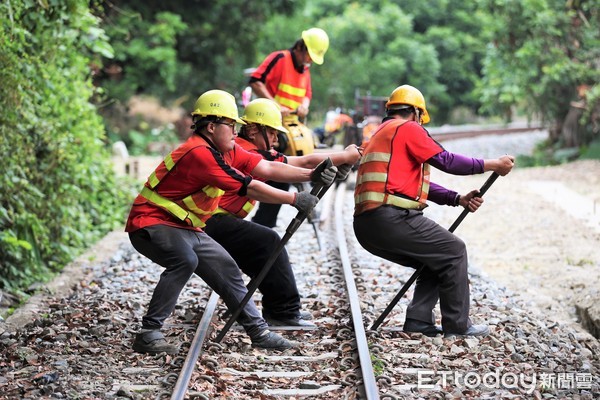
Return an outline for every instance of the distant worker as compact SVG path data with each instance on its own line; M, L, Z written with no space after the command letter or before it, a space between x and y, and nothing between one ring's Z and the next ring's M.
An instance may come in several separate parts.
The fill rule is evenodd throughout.
M290 49L271 52L251 75L249 84L256 96L273 100L279 105L282 114L285 118L294 112L301 120L308 115L312 94L310 67L312 62L321 65L324 60L324 56L329 46L329 38L326 32L319 28L311 28L302 32L301 38L297 40ZM277 216L281 206L277 204L266 204L261 202L252 221L268 227L276 226ZM307 137L306 141L311 149L302 149L303 154L296 154L300 151L286 151L286 145L283 139L288 138L285 134L280 136L280 151L293 156L306 154L313 151L314 145L312 137ZM267 182L272 186L285 190L289 189L289 183ZM295 144L292 140L290 145Z
M235 143L236 123L245 124L239 117L236 103L232 94L219 90L210 90L201 95L196 102L193 113L194 133L190 138L167 156L150 176L134 202L127 221L126 230L135 249L165 269L156 286L146 314L142 320L142 327L133 344L135 352L156 354L160 352L177 353L178 347L167 342L160 330L166 319L173 313L179 294L194 272L219 294L229 309L236 309L247 292L240 270L232 257L203 231L207 220L217 208L221 196L229 190L256 200L289 204L304 212L310 212L319 199L307 192L293 193L276 190L251 176L288 181L312 181L326 184L332 182L337 171L335 167L311 170L266 161L259 155L247 152ZM251 339L253 347L272 349L286 349L292 346L289 341L267 329L267 325L253 302L248 302L238 320Z
M470 301L468 275L468 261L465 243L455 235L423 215L427 199L441 205L461 206L474 213L483 202L476 189L462 195L429 181L430 165L444 172L456 175L469 175L492 171L504 176L512 170L515 158L507 155L496 159L480 159L467 157L449 152L436 142L421 125L430 121L424 98L420 91L410 85L401 85L393 91L386 104L386 117L366 147L358 169L355 196L354 230L359 243L372 254L400 264L416 268L422 265L426 266L417 279L413 297L407 309L403 330L407 332L419 332L431 337L443 333L447 336L484 336L490 333L487 325L473 325L469 317ZM434 309L439 299L441 312L441 328L435 325Z
M243 271L251 277L258 275L280 242L280 236L272 229L244 219L253 208L255 201L235 190L228 190L219 201L219 207L212 217L206 223L205 232L226 249ZM360 156L356 145L348 146L344 151L329 153L315 153L304 156L286 156L272 149L277 140L278 132L285 132L282 122L282 117L277 104L269 99L255 99L248 104L241 119L245 122L235 142L249 152L258 154L266 160L284 163L298 167L313 168L328 157L339 167L338 179L344 179ZM300 296L285 247L275 261L259 288L262 295L262 315L270 326L314 326L309 320L313 318L310 313L301 311Z

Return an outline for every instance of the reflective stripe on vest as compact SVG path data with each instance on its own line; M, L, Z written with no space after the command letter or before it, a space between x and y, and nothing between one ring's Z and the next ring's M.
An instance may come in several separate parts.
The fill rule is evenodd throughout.
M148 179L148 183L152 189L156 187L162 178L174 167L176 163L173 159L170 152L165 158L163 162L165 166L165 170L158 171L158 169L152 172Z
M219 207L215 210L214 214L226 214L234 216L241 218L244 218L251 212L255 205L256 201L248 199L248 201L243 205L241 209L234 213Z
M383 129L378 130L377 135L377 140L370 144L361 160L356 182L355 195L355 216L363 212L369 210L374 209L382 205L390 205L407 209L415 209L420 210L425 208L429 189L430 169L429 164L425 163L422 165L420 186L416 199L410 199L387 192L386 187L388 178L389 162L391 158L391 145L394 134L399 125L387 130Z
M209 147L208 143L203 139L197 136L192 136L186 143L167 155L163 161L150 176L147 181L140 194L150 202L164 209L180 220L193 227L200 228L204 228L206 220L213 214L217 207L219 200L223 195L224 191L216 187L208 185L204 187L200 190L181 199L173 200L163 197L154 190L165 176L174 168L178 161L190 151L197 147L204 146Z
M284 62L280 81L277 86L277 91L273 95L274 100L279 104L291 109L291 110L295 110L301 105L304 98L306 96L307 90L309 71L305 71L302 75L294 69L292 56L290 50L283 50L284 59L279 62Z
M161 196L147 187L144 186L140 194L150 202L164 209L182 221L194 227L204 227L205 223L192 213L189 212L181 207L176 203Z

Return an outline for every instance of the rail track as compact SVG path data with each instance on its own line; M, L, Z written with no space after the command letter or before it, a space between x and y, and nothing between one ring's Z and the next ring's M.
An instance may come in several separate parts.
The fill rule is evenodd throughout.
M480 126L475 127L463 126L444 128L445 127L428 129L428 130L433 138L439 141L452 140L482 136L503 135L532 132L539 131L545 129L543 126L535 124L531 125L527 124L528 125L520 125L502 126L498 125L494 126L491 125L487 127L483 128Z
M598 342L536 310L470 267L471 293L471 314L475 322L489 324L493 333L486 338L448 339L402 333L406 306L413 293L410 289L375 332L368 330L414 271L370 255L355 241L351 225L353 175L346 183L330 190L318 205L321 216L322 251L309 224L302 225L287 246L303 300L303 308L313 313L317 330L284 330L281 334L298 343L298 347L279 353L253 349L247 335L234 326L219 345L213 341L226 321L225 308L198 277L190 280L165 328L169 340L183 343L179 356L137 354L130 349L136 330L131 322L141 317L161 268L137 253L126 240L107 262L97 263L71 296L51 298L35 320L17 331L0 330L0 398L147 399L153 398L240 399L355 399L359 398L416 399L475 398L479 399L550 398L597 399L600 395ZM522 151L525 134L452 142L473 145L477 151ZM428 216L446 227L460 211L447 207L429 207ZM279 213L283 221L295 214L293 207ZM352 303L359 303L361 314L352 313ZM355 291L346 287L346 280L356 283ZM356 335L363 331L367 343ZM342 245L336 242L346 232Z
M205 311L173 392L164 392L158 397L175 399L196 398L277 399L281 398L342 399L400 399L411 398L422 389L423 381L428 384L429 394L443 398L445 384L438 379L429 380L429 374L444 367L467 374L478 359L462 360L469 351L463 347L490 347L498 345L498 341L492 338L455 339L431 338L418 334L406 334L401 328L404 318L404 310L412 293L412 288L377 331L368 330L400 288L410 277L412 269L381 261L365 253L348 231L347 221L352 213L352 178L330 190L321 201L321 225L324 242L323 252L319 254L315 240L306 251L315 253L312 257L315 283L319 285L319 296L304 299L304 307L315 314L317 329L274 328L298 343L298 347L279 353L275 353L252 349L239 329L230 331L224 343L210 342L222 328L225 321L217 317L227 311L217 303L219 297L214 294L206 301ZM481 305L494 306L484 299L478 299ZM188 391L188 386L196 389Z
M283 332L298 343L298 347L277 353L251 349L238 328L231 331L222 344L211 341L223 327L224 321L218 317L226 313L218 301L218 296L213 292L208 299L202 299L206 306L172 391L162 391L157 398L185 399L187 395L191 398L272 398L302 396L313 398L354 398L379 399L379 390L373 369L372 356L364 326L356 281L361 282L357 264L353 266L349 256L343 223L335 223L336 232L327 232L327 247L319 257L324 257L326 261L315 265L320 280L325 288L317 298L305 300L304 306L317 315L317 328L274 327L270 329ZM343 221L343 206L345 202L346 184L342 183L336 190L332 189L328 198L336 197L335 221ZM165 383L173 382L174 374L170 373ZM197 388L188 392L188 386ZM330 242L337 237L337 243ZM359 284L362 291L367 289Z

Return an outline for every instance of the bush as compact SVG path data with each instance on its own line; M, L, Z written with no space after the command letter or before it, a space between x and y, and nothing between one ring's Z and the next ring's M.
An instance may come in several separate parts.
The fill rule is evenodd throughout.
M90 68L95 54L110 55L111 50L95 17L91 15L86 0L67 0L59 2L0 2L0 149L3 156L3 170L0 183L0 289L21 290L34 282L46 279L54 272L59 271L70 261L99 238L122 223L130 197L117 183L111 168L109 155L105 148L103 124L90 100L94 92L90 77Z

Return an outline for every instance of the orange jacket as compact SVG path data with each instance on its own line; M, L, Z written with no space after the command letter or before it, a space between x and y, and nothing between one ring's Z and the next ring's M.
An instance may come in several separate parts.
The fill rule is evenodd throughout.
M441 151L441 147L432 139L428 136L426 131L417 123L392 119L383 123L372 137L365 150L360 162L355 190L355 216L386 204L408 209L425 209L429 186L429 165L425 161Z

